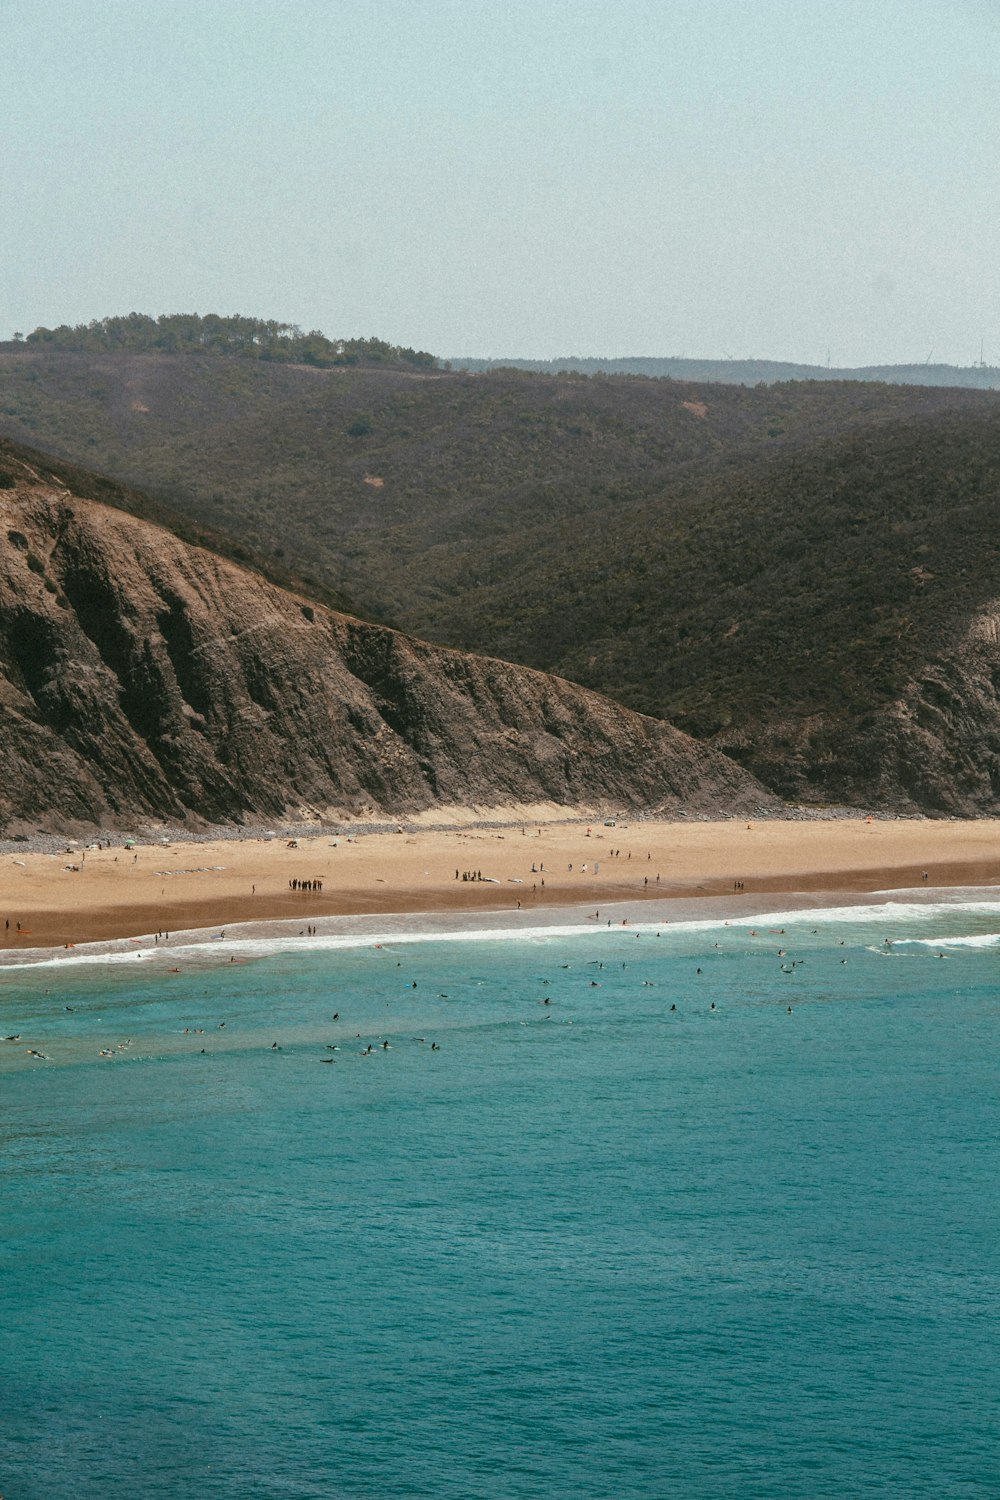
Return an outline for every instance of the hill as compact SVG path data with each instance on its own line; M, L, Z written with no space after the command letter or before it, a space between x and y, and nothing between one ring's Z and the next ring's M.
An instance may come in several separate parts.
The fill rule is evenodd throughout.
M430 646L328 610L142 520L79 494L37 456L7 443L0 454L0 694L5 718L0 750L0 827L5 833L42 828L72 830L114 821L161 818L196 822L283 816L333 818L462 806L516 807L544 802L580 809L620 808L728 813L774 807L774 800L734 763L658 721L636 715L595 694L527 669Z
M486 375L377 369L324 370L204 356L43 354L0 355L1 421L11 433L40 434L65 455L95 454L116 475L152 484L190 524L210 526L294 573L302 589L357 600L365 612L428 638L564 675L714 742L786 797L968 815L998 807L994 668L988 654L997 569L1000 402L989 392L852 384L787 384L751 390L619 377L594 380L499 371Z
M993 813L1000 807L1000 411L914 419L828 441L797 453L702 476L628 506L612 503L581 526L572 515L535 523L454 552L438 547L429 562L441 597L429 607L437 630L471 649L490 647L609 691L634 707L658 713L737 757L771 788L792 800L867 803L906 812ZM426 628L421 610L407 614L409 628Z
M36 328L22 343L20 336L0 347L17 353L22 348L49 352L207 354L283 363L298 363L323 368L360 365L395 366L424 369L436 366L436 357L424 351L392 345L376 338L331 340L317 330L306 332L294 324L252 317L187 314L165 315L155 318L134 312L127 315L94 320L86 324Z
M497 369L514 369L551 374L579 373L587 376L628 375L692 382L747 385L774 384L789 381L840 381L1000 390L1000 368L980 363L964 367L929 363L852 367L835 367L756 359L697 359L682 357L633 357L611 358L570 356L549 360L457 358L447 361L449 367L480 373Z
M143 489L191 520L236 538L255 556L285 565L307 586L386 622L401 623L417 610L426 633L446 643L429 607L443 596L434 579L439 549L459 563L467 545L559 517L582 529L604 524L608 507L629 507L719 467L731 467L908 416L990 408L997 399L988 393L854 384L793 384L751 390L617 377L599 380L502 372L482 376L388 366L332 369L207 354L40 352L33 348L0 355L0 433Z

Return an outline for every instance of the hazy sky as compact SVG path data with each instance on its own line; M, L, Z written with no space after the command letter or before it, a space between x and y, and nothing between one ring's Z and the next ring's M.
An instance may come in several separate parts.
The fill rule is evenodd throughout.
M0 0L0 335L132 310L243 312L286 319L334 336L374 335L447 355L676 354L867 362L979 359L1000 364L1000 0L172 0Z

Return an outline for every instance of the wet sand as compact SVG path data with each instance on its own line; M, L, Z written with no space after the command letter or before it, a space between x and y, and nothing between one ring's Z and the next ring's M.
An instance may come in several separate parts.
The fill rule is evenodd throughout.
M225 840L63 852L0 855L0 946L9 949L38 948L247 922L312 920L325 916L494 911L616 903L657 899L763 895L816 891L854 893L913 887L1000 885L1000 821L834 820L797 821L599 824L534 823L497 829L458 828L447 832L410 829L397 833L323 835L305 840ZM322 881L323 891L292 890L291 881ZM462 880L464 872L484 879Z

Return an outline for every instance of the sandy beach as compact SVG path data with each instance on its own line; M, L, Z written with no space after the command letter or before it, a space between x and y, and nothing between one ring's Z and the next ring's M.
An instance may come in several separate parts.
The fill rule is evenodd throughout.
M57 853L26 852L0 855L0 943L7 949L41 948L241 922L310 921L325 916L432 912L476 912L635 901L819 891L852 893L900 888L1000 884L1000 822L837 819L828 821L620 822L612 825L558 822L379 833L324 834L310 838L230 839L73 849Z

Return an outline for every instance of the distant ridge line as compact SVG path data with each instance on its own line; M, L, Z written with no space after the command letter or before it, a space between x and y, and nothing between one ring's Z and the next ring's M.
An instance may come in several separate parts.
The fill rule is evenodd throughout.
M735 385L773 384L786 381L859 382L1000 390L1000 368L980 364L964 367L924 363L837 368L770 360L715 360L674 357L637 357L607 358L568 356L550 360L535 360L515 358L452 358L447 362L455 369L478 373L500 368L552 374L569 373L584 375L614 374Z

